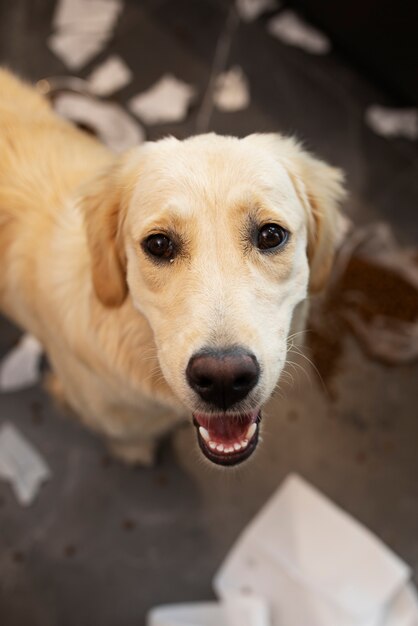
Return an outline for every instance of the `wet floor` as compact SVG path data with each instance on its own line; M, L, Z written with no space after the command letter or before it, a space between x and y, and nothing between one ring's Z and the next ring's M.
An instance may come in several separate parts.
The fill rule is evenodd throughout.
M366 525L410 564L418 583L418 460L417 363L391 367L371 358L353 333L342 331L333 309L322 312L329 332L326 338L319 332L311 344L322 378L303 357L290 353L289 375L268 407L263 424L263 441L253 462L236 471L216 471L201 462L192 426L184 426L162 444L157 467L145 470L125 468L107 456L101 442L59 411L39 386L20 392L0 395L0 422L12 421L43 454L54 473L31 508L19 507L8 485L0 482L0 624L7 626L131 626L144 624L146 611L155 604L212 598L211 579L235 537L288 473L296 471ZM196 86L200 96L185 122L147 128L150 140L171 133L179 137L206 130L241 135L256 131L280 131L298 134L312 150L346 171L350 196L345 209L356 225L385 219L403 244L417 243L418 162L416 144L401 139L389 140L374 135L363 123L364 108L371 102L397 106L394 96L384 92L338 51L320 58L283 45L267 34L264 17L249 25L230 18L226 3L206 0L151 0L127 3L109 47L79 73L83 77L110 52L118 52L134 71L135 80L114 98L121 103L153 84L166 71ZM54 1L45 0L8 2L0 1L0 61L31 80L68 72L46 47ZM208 108L204 96L216 58L219 70L239 63L250 80L252 102L247 110L228 114ZM0 318L0 355L8 352L19 336L19 331ZM346 280L355 280L364 273L354 264ZM215 56L220 37L225 54ZM317 328L312 320L308 326L312 336Z

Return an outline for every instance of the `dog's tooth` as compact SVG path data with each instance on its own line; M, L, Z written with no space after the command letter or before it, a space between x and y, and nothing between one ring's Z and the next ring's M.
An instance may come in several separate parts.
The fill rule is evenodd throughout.
M229 448L225 448L225 452L230 453L234 451L234 447L232 446L227 447Z
M251 424L247 431L246 435L246 439L249 441L251 440L255 433L257 429L257 424L253 423L254 424Z
M234 446L235 451L237 451L241 450L241 444L239 443L235 443Z
M244 448L246 448L248 444L248 440L246 439L243 440L239 443L241 443L241 447Z
M222 452L224 451L224 447L223 444L218 444L216 448L216 449L218 452Z
M215 442L211 441L210 440L208 444L209 446L212 450L216 449L217 445Z
M204 427L200 426L199 428L199 432L203 439L207 442L209 442L210 438L209 433Z

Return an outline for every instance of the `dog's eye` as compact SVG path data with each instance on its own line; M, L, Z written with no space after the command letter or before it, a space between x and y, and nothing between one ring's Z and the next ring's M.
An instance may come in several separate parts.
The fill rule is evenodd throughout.
M257 247L261 250L267 250L277 248L283 245L288 239L289 233L285 229L278 225L274 224L266 224L259 230L257 238Z
M164 259L171 259L174 253L174 248L173 243L167 235L161 234L155 234L148 237L145 242L145 247L148 252L153 256Z

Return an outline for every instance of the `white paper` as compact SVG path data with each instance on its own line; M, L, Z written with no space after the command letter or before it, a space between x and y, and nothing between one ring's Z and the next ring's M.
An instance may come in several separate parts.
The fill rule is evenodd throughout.
M262 14L267 11L272 10L279 8L280 4L275 0L236 0L236 5L237 11L240 17L244 21L249 22L253 21Z
M219 75L215 83L214 98L215 105L221 110L231 112L241 110L247 108L250 102L249 82L240 66L235 66L228 71Z
M151 125L160 123L177 122L185 118L189 107L197 92L194 87L179 80L170 74L166 74L148 90L135 96L129 101L128 105L131 111L147 124Z
M328 53L331 49L331 43L327 36L306 22L291 10L286 10L270 20L268 24L268 32L286 44L298 47L309 53L319 55Z
M225 602L192 603L162 606L149 611L146 622L147 626L270 626L267 604L259 598L253 597L244 597L240 594L230 596Z
M41 345L37 339L31 335L25 333L18 343L0 362L0 391L7 392L17 391L33 385L37 383L40 377L40 372L39 367L43 349Z
M29 506L35 498L40 488L41 484L49 478L51 474L47 464L39 453L19 432L13 425L6 423L0 427L0 478L9 481L19 502L23 506Z
M418 109L408 108L398 109L385 107L375 104L369 106L366 110L366 121L369 126L375 133L385 137L402 137L413 140L418 138Z
M49 47L55 55L61 59L68 68L75 71L81 69L87 62L98 54L104 47L108 40L108 35L100 33L89 34L74 32L60 32L51 35L47 41Z
M64 63L70 70L79 70L102 50L113 34L115 24L122 7L122 0L59 0L57 4L53 19L53 24L55 31L47 40L48 46Z
M213 586L221 598L227 598L229 594L244 591L257 594L267 600L272 612L273 626L300 626L306 624L310 626L379 626L390 604L403 588L410 576L410 569L366 529L297 476L290 476L239 538L217 575Z
M147 626L227 626L224 621L223 610L219 603L212 602L206 603L196 603L172 605L168 605L156 608L150 611L147 617Z
M132 78L132 72L122 58L116 55L112 55L108 59L93 70L88 79L88 83L91 91L98 96L108 96L121 89L131 82Z
M59 94L54 100L54 108L58 114L76 123L80 123L93 129L104 144L116 152L121 152L141 143L144 139L144 132L139 123L118 105L113 103L101 102L80 94Z

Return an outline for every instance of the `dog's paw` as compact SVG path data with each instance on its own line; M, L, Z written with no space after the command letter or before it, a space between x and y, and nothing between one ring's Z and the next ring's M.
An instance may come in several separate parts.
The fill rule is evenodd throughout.
M112 441L108 441L107 445L110 453L117 459L128 465L138 465L146 467L151 467L155 465L157 444L154 442L140 442Z

